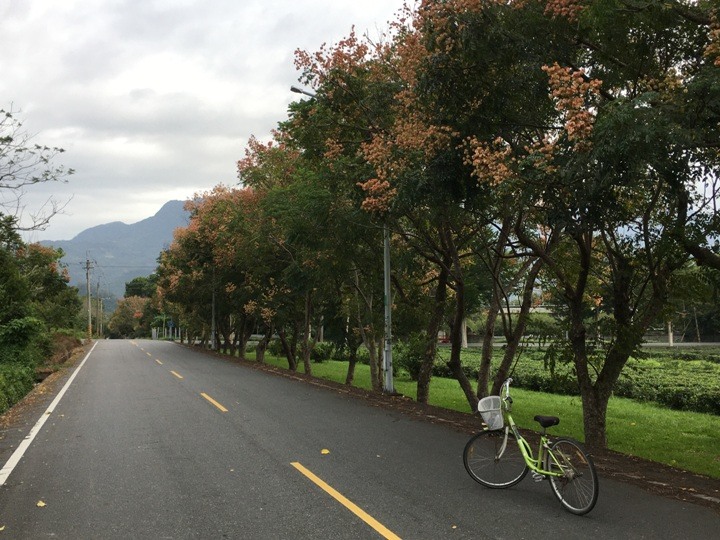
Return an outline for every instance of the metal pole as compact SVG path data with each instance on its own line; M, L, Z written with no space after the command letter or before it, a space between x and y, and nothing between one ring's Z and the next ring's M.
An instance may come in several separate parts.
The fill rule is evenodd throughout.
M88 314L88 322L87 329L88 339L92 339L92 314L91 299L90 276L90 260L86 258L86 290Z
M394 394L393 370L392 361L392 335L391 306L392 302L391 295L391 281L390 277L391 273L390 256L390 232L386 223L384 229L384 291L385 313L385 330L383 364L384 386L384 392Z
M216 306L215 280L215 268L213 265L212 282L212 287L211 324L211 349L216 351L216 320L215 316Z
M100 332L101 324L101 313L100 290L100 284L98 281L96 290L97 294L96 295L96 324L95 326L98 337L101 337L101 330Z

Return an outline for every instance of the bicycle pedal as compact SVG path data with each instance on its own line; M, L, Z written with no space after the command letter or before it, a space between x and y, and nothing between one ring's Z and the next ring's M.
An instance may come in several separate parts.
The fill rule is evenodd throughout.
M537 482L542 482L545 478L546 477L536 472L532 472L532 476L534 481Z

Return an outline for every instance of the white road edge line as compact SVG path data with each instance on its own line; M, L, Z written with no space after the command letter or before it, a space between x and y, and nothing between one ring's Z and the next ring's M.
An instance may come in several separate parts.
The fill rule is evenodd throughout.
M0 471L0 487L4 485L7 479L17 465L32 442L42 427L56 407L75 378L93 351L98 342L96 341L81 363L75 370L61 390L25 438L20 444Z

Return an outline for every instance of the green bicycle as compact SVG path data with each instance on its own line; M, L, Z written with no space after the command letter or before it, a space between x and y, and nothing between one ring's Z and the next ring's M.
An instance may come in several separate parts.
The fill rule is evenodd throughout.
M512 402L510 391L511 377L503 383L500 396L491 396L481 399L478 407L487 428L472 437L465 446L463 456L464 466L471 477L482 485L491 488L507 488L519 483L530 470L536 482L548 479L553 492L565 509L577 515L582 515L591 511L596 504L599 492L598 477L592 460L579 443L573 440L562 438L551 441L546 435L546 429L560 423L558 417L538 415L534 418L542 428L537 455L534 455L529 443L520 433L510 414Z

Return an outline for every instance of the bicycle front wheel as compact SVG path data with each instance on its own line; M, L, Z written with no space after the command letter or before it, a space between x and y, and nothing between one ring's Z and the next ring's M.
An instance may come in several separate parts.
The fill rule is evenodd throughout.
M498 431L482 431L471 438L466 445L463 454L464 465L468 473L474 480L487 487L494 488L505 488L515 485L523 479L528 471L528 467L519 448L517 439L512 432L508 432L507 442L503 452L503 444L505 440L505 430Z
M578 515L582 515L590 512L597 502L599 491L598 477L592 459L585 452L578 442L566 439L559 439L552 444L547 459L546 468L553 472L559 472L562 476L549 476L550 482L553 492L566 510Z

